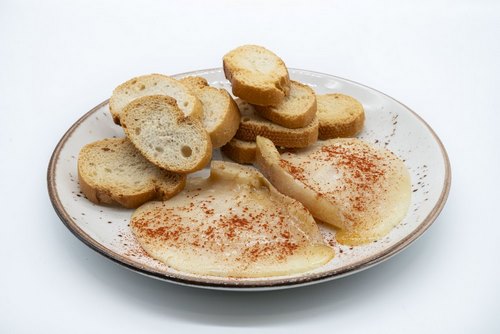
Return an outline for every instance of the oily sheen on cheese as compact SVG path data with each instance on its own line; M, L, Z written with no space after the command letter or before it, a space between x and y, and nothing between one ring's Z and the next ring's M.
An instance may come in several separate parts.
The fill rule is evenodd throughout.
M279 191L302 202L317 219L339 228L336 238L341 244L358 245L374 241L384 236L405 217L411 198L411 184L409 174L403 162L388 150L375 147L370 144L355 138L332 139L318 143L308 148L285 153L280 155L273 144L267 138L257 137L256 165Z
M138 208L132 216L131 229L141 245L149 255L178 270L197 274L227 277L261 277L292 274L309 270L325 264L333 257L333 249L325 244L313 218L305 208L297 201L281 194L255 169L227 162L213 161L211 168L211 176L207 179L192 179L183 191L173 198L164 202L150 202Z

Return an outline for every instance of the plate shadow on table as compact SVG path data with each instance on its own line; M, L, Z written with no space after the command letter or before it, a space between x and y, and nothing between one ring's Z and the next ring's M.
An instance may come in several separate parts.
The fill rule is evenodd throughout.
M384 297L394 286L398 280L405 281L405 275L416 275L412 270L413 265L419 267L439 246L440 233L436 231L424 236L409 248L391 259L372 268L347 277L315 285L285 290L254 292L237 292L208 290L177 285L143 276L118 265L94 252L76 240L68 247L76 259L84 258L88 261L80 261L98 282L102 283L111 295L129 302L130 308L139 308L166 318L174 318L180 321L208 325L234 327L276 326L286 323L297 323L310 320L327 314L333 317L337 314L355 310L366 301Z

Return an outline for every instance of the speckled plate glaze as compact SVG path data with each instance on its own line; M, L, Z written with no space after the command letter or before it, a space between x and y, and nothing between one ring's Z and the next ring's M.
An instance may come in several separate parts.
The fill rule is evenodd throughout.
M319 94L338 92L353 96L363 104L366 114L365 128L359 137L376 145L388 148L404 160L410 172L412 180L412 202L406 218L384 238L367 245L355 247L347 247L335 243L334 230L325 225L320 226L325 239L335 250L335 258L322 267L304 273L285 276L251 279L225 278L196 275L172 269L145 254L134 238L128 226L132 210L94 205L83 196L79 189L77 174L77 159L79 151L85 144L108 137L124 136L122 129L113 123L108 108L108 101L103 102L81 117L64 135L55 149L48 168L48 188L51 200L58 215L71 232L95 251L132 270L152 277L176 283L206 288L254 291L296 287L330 280L352 274L368 268L389 258L405 248L421 235L434 222L444 205L450 188L450 164L444 147L432 129L415 113L403 104L384 94L368 87L342 78L320 73L296 69L289 69L291 78L309 85ZM231 90L221 68L178 74L178 78L193 75L205 77L211 85ZM213 158L224 159L217 151Z

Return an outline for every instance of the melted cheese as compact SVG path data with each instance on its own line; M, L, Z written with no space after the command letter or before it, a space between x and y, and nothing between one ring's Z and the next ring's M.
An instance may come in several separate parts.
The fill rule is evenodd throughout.
M403 162L388 150L377 148L358 139L336 139L323 142L313 147L293 153L286 153L281 156L282 162L286 169L290 170L296 181L315 192L337 208L338 216L326 221L341 228L337 234L337 239L340 243L352 245L362 244L373 241L386 234L403 219L406 214L411 199L411 186L409 174Z
M189 182L185 190L170 200L163 202L152 202L140 207L132 216L131 227L142 247L153 257L178 270L204 275L242 277L260 277L290 274L309 270L328 262L333 256L333 250L325 245L313 218L300 203L279 193L256 171L250 168L229 163L213 162L210 179L194 179Z

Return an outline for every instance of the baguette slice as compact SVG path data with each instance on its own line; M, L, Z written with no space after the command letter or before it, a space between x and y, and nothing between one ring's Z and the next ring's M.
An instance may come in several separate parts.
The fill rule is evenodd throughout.
M185 115L200 119L202 118L202 107L201 103L190 91L186 86L175 79L162 74L151 74L141 76L131 79L115 88L109 102L110 111L116 124L120 124L120 118L123 111L127 104L136 99L143 96L156 95L163 95L170 96L177 101L179 107Z
M252 45L245 45L232 50L223 57L223 67L226 78L231 82L233 94L255 105L270 106L274 106L280 104L289 92L290 88L290 81L288 71L283 61L276 55L270 51L260 46Z
M212 161L210 178L191 178L184 191L168 201L147 203L136 210L132 216L130 226L139 243L150 256L181 272L223 277L264 277L297 273L316 268L328 262L334 255L333 249L325 244L317 225L308 211L297 201L281 194L254 168L227 162Z
M303 128L291 129L275 124L265 119L258 115L253 106L240 99L236 99L241 115L242 116L239 128L235 136L235 138L246 141L255 141L257 136L262 136L270 139L275 145L290 148L295 148L306 147L316 142L318 134L318 119L316 116L312 122Z
M234 138L220 149L228 157L232 160L238 163L243 164L252 164L255 162L256 150L257 147L256 142L252 142L244 141ZM290 151L292 152L296 149L278 146L277 149L279 153Z
M318 95L317 97L319 125L319 139L323 140L342 137L352 137L358 134L363 128L365 117L363 106L355 99L349 96L341 94L327 94L325 95Z
M203 89L207 87L210 87L207 80L205 78L198 76L190 76L180 79L180 81L186 86L193 91L199 89L199 90Z
M294 129L304 127L311 123L316 115L317 105L316 100L316 96L313 90L308 86L295 81L291 81L291 86L290 93L278 106L255 106L255 108L261 116L281 126Z
M240 114L237 106L233 99L226 90L209 86L207 81L201 77L189 77L179 80L186 85L201 102L203 107L203 116L202 121L203 125L209 134L212 142L213 148L219 148L231 140L234 136L238 128L240 121Z
M282 193L298 200L318 219L340 229L335 236L338 242L349 245L358 245L372 242L384 236L405 217L411 199L411 182L409 174L403 162L388 150L375 147L356 138L340 139L332 139L293 153L287 152L280 156L272 142L265 138L257 137L256 165L277 189Z
M221 148L222 152L226 155L232 160L238 163L243 164L251 164L255 161L256 147L256 142L252 142L244 141L234 138Z
M117 204L127 208L135 208L150 200L166 200L172 197L184 188L187 176L162 170L145 159L127 138L109 138L89 144L81 149L78 160L78 173L81 190L89 200L97 204Z
M160 95L140 97L126 106L120 120L127 136L143 155L150 161L161 168L180 173L189 173L201 169L210 161L212 152L212 145L208 134L198 119L184 115L173 98Z

